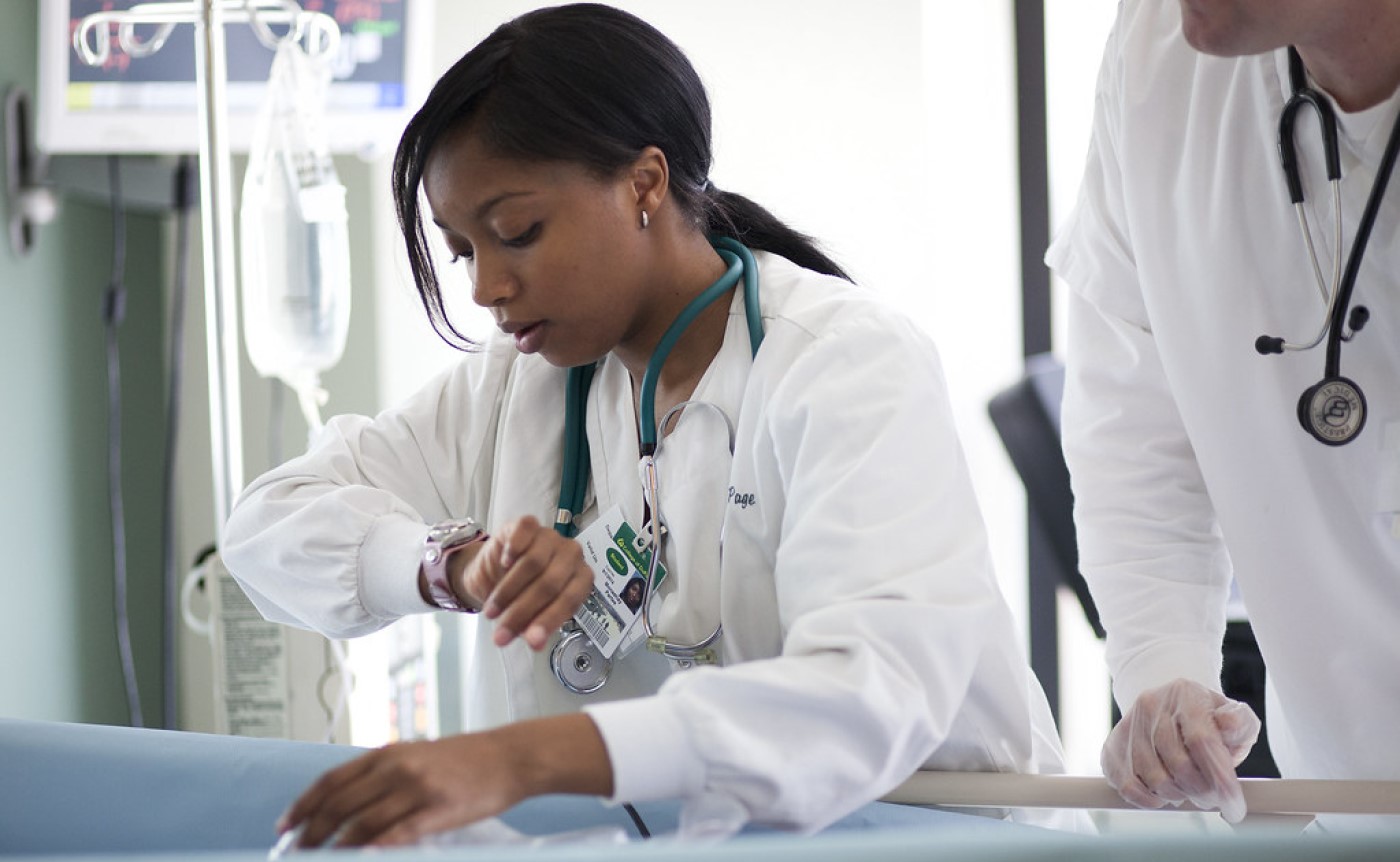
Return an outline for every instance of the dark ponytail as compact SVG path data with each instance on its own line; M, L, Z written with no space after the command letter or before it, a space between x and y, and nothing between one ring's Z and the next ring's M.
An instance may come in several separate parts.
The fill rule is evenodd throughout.
M699 77L678 46L638 17L601 4L577 4L529 12L497 28L444 74L406 128L395 157L392 173L394 203L416 285L433 327L447 343L466 350L474 346L447 318L422 221L418 194L428 157L442 136L470 122L488 146L505 158L580 163L602 177L613 177L651 145L665 153L670 171L670 193L680 210L705 232L729 235L752 248L780 255L807 269L849 278L808 236L796 232L760 206L737 194L716 190L708 181L712 160L709 102Z
M741 195L716 189L711 184L702 194L702 210L707 233L730 236L753 249L759 249L779 255L806 269L850 280L849 275L819 248L812 238L793 229L760 205Z

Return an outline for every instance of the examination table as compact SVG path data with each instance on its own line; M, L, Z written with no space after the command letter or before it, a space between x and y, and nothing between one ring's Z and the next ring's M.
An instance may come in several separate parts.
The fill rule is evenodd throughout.
M264 859L275 838L272 824L289 803L321 772L358 754L352 747L130 728L0 719L0 856L21 857L134 860L196 859L241 862ZM406 848L372 853L374 860L539 859L605 862L621 857L672 860L806 862L855 859L866 862L937 859L1002 860L1171 859L1287 862L1294 859L1400 858L1400 835L1302 836L1265 832L1236 835L1066 835L978 816L889 803L873 803L812 837L753 829L718 845L682 845L662 839L619 846L607 845ZM586 797L550 796L528 801L502 816L504 823L523 833L541 835L612 825L633 832L625 812ZM677 805L650 804L638 808L655 834L675 828ZM357 851L335 851L334 856L367 855Z

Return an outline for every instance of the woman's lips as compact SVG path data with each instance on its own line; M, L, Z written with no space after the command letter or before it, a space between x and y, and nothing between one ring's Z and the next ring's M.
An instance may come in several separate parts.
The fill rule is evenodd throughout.
M540 321L513 332L514 343L518 351L523 354L533 354L538 352L543 345L544 337L544 322Z

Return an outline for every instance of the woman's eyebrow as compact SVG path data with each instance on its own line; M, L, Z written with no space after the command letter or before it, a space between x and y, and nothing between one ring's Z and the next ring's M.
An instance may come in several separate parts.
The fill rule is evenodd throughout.
M521 190L517 191L505 191L486 201L478 207L474 215L477 220L484 219L491 209L508 199L520 197L525 197L533 195L534 191L528 191Z
M536 192L523 191L509 191L503 192L486 201L478 207L473 216L478 221L484 219L491 209L508 199L532 196ZM434 215L431 219L432 223L443 230L452 231L453 229Z

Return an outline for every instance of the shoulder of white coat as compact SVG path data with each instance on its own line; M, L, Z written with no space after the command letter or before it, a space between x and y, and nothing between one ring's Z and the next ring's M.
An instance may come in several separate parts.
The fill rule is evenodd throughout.
M841 279L804 269L777 255L760 252L755 255L760 267L760 298L765 330L764 349L772 353L784 353L789 358L821 342L844 339L877 338L890 347L906 344L921 350L932 349L932 340L886 298L873 290Z

